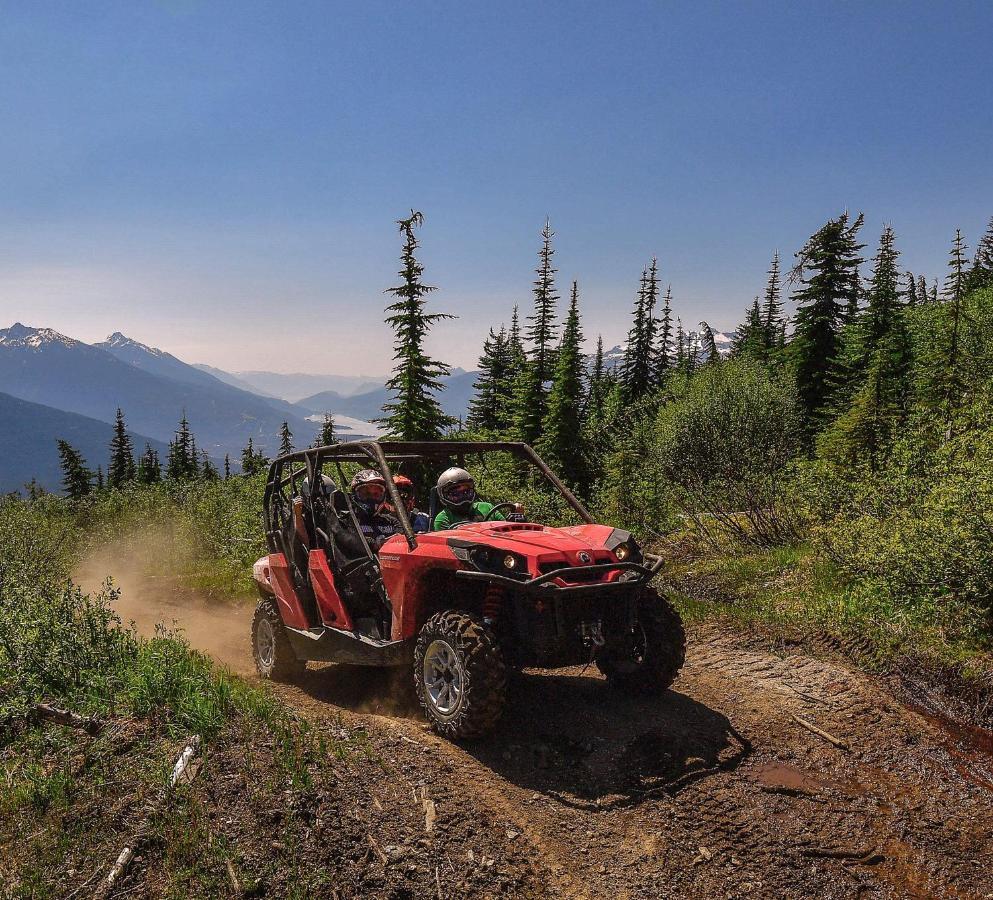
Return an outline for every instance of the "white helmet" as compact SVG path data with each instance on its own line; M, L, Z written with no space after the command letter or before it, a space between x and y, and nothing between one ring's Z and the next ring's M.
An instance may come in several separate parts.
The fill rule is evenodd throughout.
M437 491L439 499L445 507L456 512L467 513L471 512L473 503L476 499L475 483L471 474L465 469L458 467L452 467L443 472L437 481Z

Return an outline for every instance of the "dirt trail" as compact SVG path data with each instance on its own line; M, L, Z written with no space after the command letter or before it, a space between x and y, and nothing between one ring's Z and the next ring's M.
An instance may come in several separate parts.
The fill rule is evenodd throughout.
M507 839L500 865L535 872L546 897L993 897L993 759L976 748L957 746L951 733L901 705L880 683L837 662L798 654L780 656L741 637L702 626L691 631L687 663L673 690L660 700L618 695L593 671L525 672L513 681L509 711L494 736L468 746L453 745L424 730L407 673L329 666L309 671L298 685L277 688L301 713L317 721L334 719L365 728L381 756L435 796L440 821L457 810L480 809ZM249 608L219 610L137 584L131 601L126 587L121 605L142 629L162 613L186 628L192 642L240 672L247 669ZM797 716L847 745L843 750L799 724Z

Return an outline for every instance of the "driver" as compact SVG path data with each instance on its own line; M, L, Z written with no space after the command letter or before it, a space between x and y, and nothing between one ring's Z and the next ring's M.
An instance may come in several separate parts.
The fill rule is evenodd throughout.
M382 509L386 495L386 482L376 470L366 469L358 472L350 481L350 498L360 527L372 550L378 552L385 541L400 531L399 521Z
M486 520L505 520L505 516L499 511L494 512L494 505L478 499L472 475L464 468L452 467L443 472L437 482L437 494L443 508L434 518L433 530L444 530L464 522L476 522Z

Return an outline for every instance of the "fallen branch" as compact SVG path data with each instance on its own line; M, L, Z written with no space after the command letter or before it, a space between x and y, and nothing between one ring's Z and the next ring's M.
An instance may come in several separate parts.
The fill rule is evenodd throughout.
M190 761L202 745L200 737L195 735L187 743L176 762L165 787L157 798L150 806L136 829L131 842L121 850L107 877L99 886L94 895L94 900L102 900L110 896L117 882L126 872L135 855L136 849L145 838L150 829L151 821L161 807L169 797L173 788L181 781L187 782L195 775L195 770L187 774Z
M40 702L35 704L32 710L34 716L38 719L54 722L58 724L83 730L92 735L98 733L103 724L93 717L85 717L47 703Z
M806 720L792 713L791 718L797 723L812 733L822 738L838 748L847 751L850 749L848 744L832 735Z

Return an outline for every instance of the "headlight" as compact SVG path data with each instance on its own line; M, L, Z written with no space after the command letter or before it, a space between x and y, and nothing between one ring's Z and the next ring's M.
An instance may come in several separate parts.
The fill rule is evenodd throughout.
M517 566L518 562L516 557L512 554L507 554L503 559L503 564L506 569L510 570L514 570Z
M625 542L615 548L614 552L617 559L622 562L629 558L631 554L631 546Z

